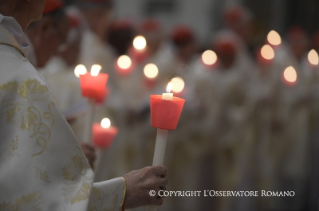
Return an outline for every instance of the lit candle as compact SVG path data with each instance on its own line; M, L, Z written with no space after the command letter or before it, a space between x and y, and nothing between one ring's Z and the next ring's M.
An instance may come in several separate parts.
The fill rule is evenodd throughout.
M294 67L290 66L286 68L283 73L283 80L286 85L291 86L295 85L297 82L297 73Z
M205 65L209 67L214 67L216 65L217 61L217 56L215 52L211 50L207 50L202 54L201 59L201 60L204 64Z
M151 95L151 122L152 126L157 128L157 132L153 162L153 166L158 166L164 164L164 158L167 140L168 130L175 130L179 120L180 115L182 111L185 100L177 97L173 97L173 93L169 93L173 87L173 83L170 82L167 86L167 93L163 93L162 95ZM148 211L156 211L158 206L147 206L146 209Z
M92 128L93 132L93 137L92 135L94 145L100 148L108 148L111 144L113 140L116 136L118 134L118 130L116 127L112 127L111 125L111 121L107 118L104 118L99 125L99 123L94 123Z
M258 55L258 60L263 64L270 64L272 63L274 58L275 58L275 53L274 49L269 45L267 44L263 46L260 51Z
M133 63L130 57L126 55L122 55L116 60L115 65L115 67L117 71L120 75L125 76L129 75L133 70L134 68Z
M278 34L279 33L273 30L272 30L268 33L267 38L268 43L272 45L273 46L279 46L282 42L280 35Z
M129 50L129 54L133 57L136 62L140 64L141 63L148 57L147 46L147 42L144 36L139 35L135 37L133 41L133 45Z
M146 81L146 85L149 87L153 87L156 83L156 79L158 75L159 71L158 72L158 67L154 64L152 63L148 63L150 64L145 65L144 70L144 74Z
M308 54L308 59L309 63L313 66L311 67L315 67L318 66L319 60L318 54L313 48Z
M80 80L82 95L83 96L88 98L88 111L87 113L85 125L83 138L84 142L90 143L91 141L92 127L95 110L95 103L105 96L105 89L108 77L108 75L107 74L99 73L101 69L101 65L93 65L91 68L91 73L80 74L79 72L84 73L84 69L82 65L78 66L77 66L75 70L75 75L77 72L80 76Z

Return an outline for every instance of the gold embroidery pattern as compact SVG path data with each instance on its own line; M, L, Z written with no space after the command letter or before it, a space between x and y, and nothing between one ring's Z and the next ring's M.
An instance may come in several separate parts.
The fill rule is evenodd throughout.
M51 181L48 175L47 176L47 172L35 167L32 168L35 170L36 174L36 178L38 178L43 181L49 183L51 183Z
M14 123L18 125L21 130L26 130L31 133L29 137L36 140L36 142L39 147L38 151L32 155L33 157L42 154L46 150L47 144L51 137L51 130L55 123L55 119L51 111L51 107L55 105L50 99L49 91L46 86L42 84L38 81L34 79L28 79L20 84L17 82L10 82L0 85L0 103L5 106L6 123ZM51 101L47 106L48 110L42 113L38 108L33 105L37 102L44 102L47 101Z
M11 140L9 146L9 153L13 158L16 154L16 152L14 152L18 149L18 145L19 139L18 141L18 136L16 136L16 138Z
M96 211L100 210L107 211L112 211L116 209L118 194L114 192L112 193L110 192L106 193L99 189L100 188L93 187L89 202L88 211Z
M40 211L41 209L39 208L40 204L39 197L38 197L36 192L26 195L24 195L21 197L16 199L14 203L8 202L8 203L6 202L0 203L0 210L3 211L26 211L31 210L36 211Z
M78 153L74 154L71 159L67 166L66 166L62 169L63 173L63 176L65 180L66 187L63 188L63 196L65 197L65 201L70 203L73 204L89 198L91 186L91 182L93 179L93 174L91 175L86 171L91 168L90 167L85 156L80 148L78 146Z

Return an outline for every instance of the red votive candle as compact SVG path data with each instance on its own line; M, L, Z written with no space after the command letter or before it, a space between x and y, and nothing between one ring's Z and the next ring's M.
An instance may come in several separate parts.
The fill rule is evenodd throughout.
M181 98L175 97L172 98L172 100L164 100L162 99L162 95L151 95L151 124L152 126L157 128L169 130L173 130L176 129L179 120L183 107L185 100Z
M108 74L102 73L98 74L97 76L93 76L89 73L87 73L83 75L80 75L80 82L81 86L82 96L95 99L97 100L105 97L105 89L108 78Z
M103 122L106 118L102 120L101 124L97 123L94 123L92 127L93 133L92 137L94 145L100 148L106 148L110 147L111 143L118 133L118 129L115 127L110 126L110 124L109 123L108 127L103 126ZM108 118L107 120L109 121Z

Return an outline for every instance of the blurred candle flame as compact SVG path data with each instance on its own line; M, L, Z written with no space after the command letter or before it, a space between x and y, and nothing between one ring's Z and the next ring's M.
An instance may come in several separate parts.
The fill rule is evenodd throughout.
M140 36L136 36L133 41L133 45L135 49L140 51L145 49L146 47L146 40L144 36L138 35Z
M184 80L180 77L174 77L171 81L172 85L173 83L172 90L173 92L178 93L182 92L184 88L185 84Z
M295 67L290 66L288 67L284 70L284 71L283 75L285 80L288 82L293 83L297 81L297 73L295 69L293 68Z
M312 65L316 65L317 66L319 62L319 59L318 54L313 48L308 54L308 60Z
M118 66L122 69L126 69L130 68L131 64L132 64L132 62L129 56L125 55L123 55L119 57L117 61Z
M273 49L270 45L267 44L265 45L261 48L261 54L264 59L270 60L274 59L275 55L275 53Z
M169 82L166 88L166 92L169 93L171 92L173 85L173 83L171 82Z
M206 50L202 55L202 60L204 63L204 64L208 65L212 65L216 63L217 59L217 56L215 52L211 50Z
M151 63L149 64L147 64L144 68L144 74L147 78L152 79L156 78L158 74L159 70L158 72L158 68L155 64Z
M94 64L91 68L91 75L93 76L97 76L102 68L100 65Z
M282 41L280 36L276 31L272 30L268 33L267 38L268 42L272 45L276 45L274 46L280 45Z
M101 127L105 129L109 128L111 126L111 122L109 118L103 118L101 122Z
M83 75L87 73L87 70L85 66L81 64L80 64L76 66L74 72L74 73L76 77L80 77L80 75Z

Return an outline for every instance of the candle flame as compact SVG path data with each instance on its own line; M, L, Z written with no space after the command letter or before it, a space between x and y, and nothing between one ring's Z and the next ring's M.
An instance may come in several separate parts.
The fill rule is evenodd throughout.
M146 41L145 37L140 35L138 36L136 36L133 41L133 45L135 49L140 51L145 49L147 44Z
M173 83L172 90L174 93L178 93L182 92L185 86L185 84L184 80L180 77L174 77L171 81L172 85Z
M101 122L101 127L106 129L110 127L111 126L111 122L109 118L103 118Z
M123 55L119 57L117 61L118 66L122 69L127 69L131 66L132 62L129 56L125 55Z
M151 64L147 64L144 68L144 75L148 78L153 79L157 77L159 70L158 72L158 68L155 64L149 63Z
M319 61L318 53L313 49L308 53L308 61L313 65L318 65Z
M80 75L83 75L87 73L87 70L85 66L81 64L80 64L76 66L74 72L74 73L76 77L80 77Z
M293 68L295 67L290 66L288 67L284 70L284 71L283 75L286 81L292 83L296 82L297 80L297 73L295 69Z
M95 66L94 64L91 68L91 75L93 76L97 76L102 68L100 65L95 64Z
M267 44L265 45L261 48L261 53L262 57L268 60L274 59L275 55L275 53L273 49L270 45Z
M267 38L268 42L272 45L276 45L274 46L280 45L282 41L281 42L281 38L280 36L276 31L272 30L268 33Z
M171 92L173 85L173 83L171 82L169 82L166 88L166 92L169 93Z
M211 50L206 50L202 55L202 59L203 63L207 65L211 65L215 64L215 63L217 60L217 56L215 52Z

